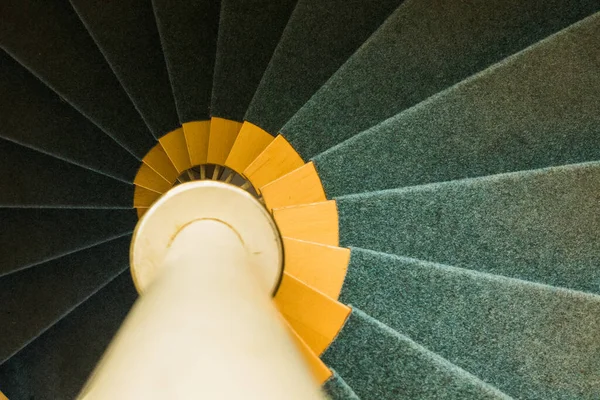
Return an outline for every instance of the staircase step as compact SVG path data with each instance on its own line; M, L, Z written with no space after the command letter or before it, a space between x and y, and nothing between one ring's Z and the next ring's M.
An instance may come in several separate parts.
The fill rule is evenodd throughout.
M134 230L137 218L134 210L88 209L12 209L0 208L0 219L2 226L0 233L0 246L3 250L0 254L0 276L59 258L129 234Z
M192 165L202 164L206 163L210 123L210 106L220 7L219 0L202 0L174 3L168 0L152 0L157 25L179 118L185 132Z
M354 392L347 384L340 375L333 371L332 377L328 380L327 380L323 386L323 390L326 395L332 400L360 400L358 396Z
M141 159L154 143L150 132L111 70L101 53L67 0L48 2L41 2L34 0L6 0L0 6L0 13L3 17L3 22L0 28L0 46L93 122L134 155Z
M297 1L293 0L272 1L268 0L221 0L221 10L212 98L212 115L241 122L272 55Z
M127 93L155 137L159 138L180 126L158 33L151 3L145 0L128 0L109 3L97 0L70 0L71 3Z
M295 8L245 115L245 119L257 125L274 136L278 133L280 129L301 107L383 22L402 2L402 0L387 0L375 2L364 0L337 0L324 2L317 0L299 0Z
M338 0L325 2L317 0L299 0L294 10L247 110L244 118L247 122L240 132L232 151L231 156L241 160L228 160L228 165L242 172L277 133L282 126L293 116L360 45L376 30L390 13L400 4L403 0L389 0L374 2L366 0Z
M0 108L7 111L2 114L0 122L1 129L0 134L3 138L85 168L128 182L132 182L140 163L117 143L65 102L38 79L4 52L0 52L0 62L2 73L0 77L0 92L5 93L0 99Z
M406 109L507 57L599 10L600 6L597 0L582 0L575 5L570 0L534 0L525 2L517 0L477 0L466 2L458 2L451 0L406 1L385 22L280 131L305 160Z
M342 301L350 303L392 328L416 340L424 346L508 394L519 398L538 399L574 398L583 399L597 399L600 395L597 368L600 363L600 296L422 261L353 248L351 263L341 297Z
M131 207L133 196L133 185L128 184L65 162L52 157L4 140L0 139L0 170L5 178L0 183L0 207L88 207L127 208Z
M369 399L394 400L401 398L412 399L475 399L511 399L493 387L425 348L374 319L355 307L348 320L336 339L323 356L324 362L343 376L345 380L354 390L359 397L365 400Z
M221 10L217 44L211 107L212 117L238 122L242 122L247 109L297 1L298 0L221 0ZM221 163L225 162L238 133L220 129L216 126L211 126L211 137L209 143L209 161ZM220 149L218 142L226 142L225 149ZM221 150L218 155L213 155L217 148Z
M328 196L334 196L514 171L547 167L555 165L600 160L600 40L600 13L597 13L425 101L315 157L315 163Z
M131 237L126 236L37 266L29 269L0 278L0 303L2 307L0 313L0 324L3 328L3 334L0 338L0 364L1 364L55 323L74 308L122 272L129 267L128 253Z
M125 271L102 289L5 363L0 366L0 379L3 391L9 399L75 399L129 311L137 296L128 271Z
M179 2L175 4L167 0L152 0L154 11L170 79L180 121L185 122L206 120L210 119L210 100L212 89L212 81L219 16L219 3L215 0L201 0L190 2Z
M280 286L274 300L276 306L293 329L316 355L320 355L337 335L350 311L348 307L305 284L292 276L284 272Z
M598 238L600 191L600 162L595 162L507 174L356 195L344 196L337 199L340 222L340 245L346 247L360 247L391 254L396 254L479 271L593 293L600 293L600 271L597 266L600 255L600 242Z

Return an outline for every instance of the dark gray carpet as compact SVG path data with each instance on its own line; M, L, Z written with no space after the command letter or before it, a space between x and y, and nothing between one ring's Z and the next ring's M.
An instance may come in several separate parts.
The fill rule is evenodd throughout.
M453 87L315 157L314 160L328 197L507 172L547 167L555 165L600 160L600 39L600 13L597 13L516 55Z
M340 219L340 242L342 246L352 246L421 259L459 267L594 293L600 293L600 241L598 237L600 193L600 162L515 173L393 190L340 197L337 201Z
M301 156L306 160L421 101L599 10L599 0L582 0L575 3L569 0L477 0L465 1L443 0L409 0L401 5L398 9L328 81L281 130Z
M600 296L587 294L473 271L353 248L349 270L341 295L341 302L349 303L469 372L515 398L547 400L556 399L600 399L600 382L597 375L600 362ZM390 363L403 368L405 360L398 358Z

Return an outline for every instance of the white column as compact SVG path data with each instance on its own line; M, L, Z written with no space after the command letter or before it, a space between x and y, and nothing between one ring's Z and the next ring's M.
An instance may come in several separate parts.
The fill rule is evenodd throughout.
M85 400L100 399L146 400L161 399L276 399L303 400L323 398L319 388L285 329L270 297L270 291L259 278L239 234L226 224L215 220L201 220L191 223L179 231L170 246L163 265L158 275L140 297L80 397Z

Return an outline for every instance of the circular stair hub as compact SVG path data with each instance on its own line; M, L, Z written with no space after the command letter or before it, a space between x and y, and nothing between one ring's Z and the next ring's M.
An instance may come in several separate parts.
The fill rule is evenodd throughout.
M249 264L258 269L257 277L262 280L263 286L275 294L280 283L283 269L283 253L280 235L274 222L266 208L248 192L233 185L214 181L193 181L176 186L159 199L147 212L139 222L133 236L130 254L131 271L137 290L141 293L147 288L163 266L165 258L176 236L186 227L195 222L206 220L221 222L233 230L240 239L248 252ZM210 268L215 267L210 265L203 266L199 256L199 267ZM198 237L199 241L209 239Z

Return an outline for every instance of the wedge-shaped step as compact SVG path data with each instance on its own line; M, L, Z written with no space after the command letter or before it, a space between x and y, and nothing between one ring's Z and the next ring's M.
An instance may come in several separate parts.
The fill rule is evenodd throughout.
M260 188L268 184L274 180L299 168L305 164L303 160L286 140L283 136L279 135L272 141L267 146L250 164L242 173L247 179L251 181L254 187Z
M263 198L268 209L278 208L311 203L322 202L327 200L320 178L313 163L309 162L301 167L260 188Z
M166 0L153 0L152 2L167 66L178 113L184 131L192 165L205 164L207 155L210 125L210 105L215 54L219 17L219 2L215 0L203 0L176 3Z
M151 206L161 195L161 194L144 188L136 185L134 192L133 205L136 208L147 208Z
M127 268L129 264L128 258L131 236L126 236L34 267L29 269L0 278L0 324L3 328L3 334L0 338L0 365L26 345L59 320L66 314Z
M323 390L328 397L333 400L360 400L353 390L347 384L340 375L333 371L333 375L331 377L323 386Z
M401 2L401 0L389 0L373 2L366 0L338 0L325 2L318 0L299 0L294 10L245 115L245 121L226 164L237 171L243 171L249 164L277 134L279 130L369 36Z
M211 108L212 116L238 122L242 122L248 106L253 96L293 10L297 0L221 0L221 10L214 75ZM209 145L209 162L224 164L238 132L222 130L215 124L211 129L211 135ZM216 142L223 142L219 146Z
M140 162L92 123L65 102L38 79L4 52L0 52L0 90L3 94L0 99L0 108L4 111L0 116L0 136L6 139L66 161L128 182L132 182Z
M10 142L0 139L0 170L5 178L0 184L0 207L104 207L127 208L131 207L134 186L57 159Z
M561 164L600 160L600 40L600 13L597 13L469 79L315 157L315 162L328 196L332 197L340 195L506 172L546 167Z
M337 198L340 221L340 244L345 247L360 247L388 253L401 255L562 287L596 293L600 293L600 271L597 266L600 255L600 242L598 238L600 191L600 163L589 163L465 180Z
M334 299L337 299L343 284L347 269L350 257L350 250L333 246L329 246L311 242L283 237L285 271L289 274L302 282Z
M285 272L282 281L274 300L277 307L293 329L303 340L315 354L320 355L336 336L343 325L350 311L348 307L315 290Z
M395 400L400 398L413 399L454 399L458 400L503 399L511 399L493 387L425 348L404 335L398 333L359 310L354 308L347 322L336 339L323 356L323 360L332 368L343 376L345 381L351 386L359 397L364 400L386 399Z
M145 0L126 0L108 3L97 0L70 0L81 19L144 120L157 139L180 126L175 105L151 3Z
M141 159L152 146L153 137L106 62L98 48L67 0L61 0L53 2L41 2L33 0L7 0L0 5L0 14L3 18L0 28L0 46L29 69L44 82L129 151Z
M281 235L285 237L333 246L337 246L339 242L338 215L335 201L327 201L325 202L308 204L277 209L273 210L273 216L277 224Z
M600 397L600 383L598 379L598 367L600 363L600 296L442 265L353 248L352 261L342 295L343 301L349 302L399 332L413 338L418 338L420 344L515 398L540 399L577 398L582 399L595 399Z
M75 399L129 311L137 296L129 272L125 271L55 325L5 363L0 366L0 379L3 391L9 399Z
M386 21L280 131L306 161L307 160L350 137L418 103L444 89L599 10L600 6L597 0L583 0L575 4L568 0L534 0L530 1L510 0L479 0L464 2L448 0L405 1Z
M308 345L288 323L286 322L289 334L303 357L317 383L322 384L330 379L332 375L332 373L322 361L311 349Z
M142 175L140 172L136 175L134 183L155 191L164 192L164 186L159 186L153 187L142 184L138 181L142 178L145 179L152 175L152 180L155 181L154 175L158 174L160 178L169 184L169 187L176 181L179 174L161 142L157 143L151 148L143 159L144 164L140 168L140 170L144 169L153 172L153 174L147 174L145 171Z
M0 219L2 227L0 231L0 246L3 250L0 254L0 276L74 253L97 245L110 240L127 235L132 232L137 221L134 210L83 209L0 209Z

